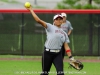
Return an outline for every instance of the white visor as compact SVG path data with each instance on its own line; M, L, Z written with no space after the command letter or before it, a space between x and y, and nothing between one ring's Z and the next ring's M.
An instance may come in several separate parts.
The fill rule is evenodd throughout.
M67 17L66 13L62 13L60 14L64 17Z
M63 19L63 16L59 14L58 14L54 16L53 19L54 20L58 18L58 17Z

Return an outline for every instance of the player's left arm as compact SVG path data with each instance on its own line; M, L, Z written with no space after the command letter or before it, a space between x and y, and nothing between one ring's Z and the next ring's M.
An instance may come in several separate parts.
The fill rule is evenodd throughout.
M72 55L71 50L68 44L68 43L65 42L64 45L65 50L67 55L69 56L67 57L71 57Z
M68 44L68 43L65 42L64 45L65 51L70 60L73 61L75 60L73 56L72 55L71 49L70 48Z
M72 52L68 44L69 42L70 44L70 41L67 34L65 32L65 40L64 45L65 51L70 60L74 60L74 57L72 56Z
M68 36L71 34L72 30L69 30L68 32Z
M74 59L74 57L73 57L70 49L68 45L69 44L65 42L64 45L67 56L68 55L70 62L69 63L69 67L72 67L77 70L82 70L84 66L81 61Z
M71 34L71 33L73 29L73 28L70 22L68 20L68 34L67 32L68 36Z
M64 43L64 47L67 55L69 57L70 63L69 62L70 67L72 67L78 70L82 70L84 66L79 60L74 59L73 55L72 57L72 52L68 44L70 42L68 36L66 34L66 39Z

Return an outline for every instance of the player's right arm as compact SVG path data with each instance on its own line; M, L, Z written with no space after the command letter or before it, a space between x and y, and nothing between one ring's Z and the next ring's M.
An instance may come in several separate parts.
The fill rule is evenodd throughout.
M32 8L32 7L28 8L27 8L31 13L36 22L37 22L43 26L43 27L47 28L46 22L40 19L35 13Z

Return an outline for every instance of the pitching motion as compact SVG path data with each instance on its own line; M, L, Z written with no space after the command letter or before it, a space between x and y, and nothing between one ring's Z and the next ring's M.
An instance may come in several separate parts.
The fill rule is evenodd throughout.
M26 8L30 8L31 4L28 2L26 2L25 5Z
M69 65L77 70L82 70L84 66L79 60L75 60L73 56L72 55L70 48L68 44L70 42L68 37L67 33L62 30L61 27L61 26L63 22L63 16L60 14L58 14L54 15L53 20L53 24L49 23L46 22L39 18L35 13L32 8L30 3L28 2L26 2L25 5L26 9L28 9L32 15L35 21L44 27L46 31L47 37L47 39L44 45L44 51L42 57L42 71L41 75L48 75L51 67L52 66L52 62L53 63L56 69L57 75L64 75L63 68L63 59L62 55L61 50L62 45L64 44L65 51L67 55L68 56L70 61Z

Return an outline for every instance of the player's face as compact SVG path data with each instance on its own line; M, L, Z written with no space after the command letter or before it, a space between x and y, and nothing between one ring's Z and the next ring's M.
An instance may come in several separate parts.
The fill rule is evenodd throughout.
M61 26L62 22L63 24L63 19L61 18L57 18L54 20L54 24L57 26Z
M63 17L63 22L67 21L66 20L66 17L64 15Z

